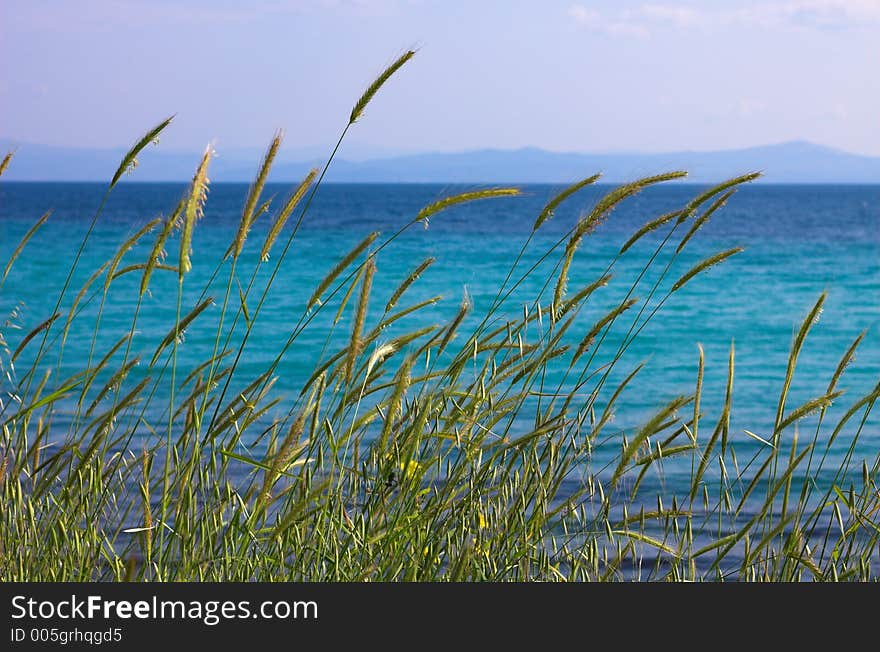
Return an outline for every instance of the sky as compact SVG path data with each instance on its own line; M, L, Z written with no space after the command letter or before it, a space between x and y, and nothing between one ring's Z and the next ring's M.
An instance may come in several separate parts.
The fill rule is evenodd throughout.
M58 146L111 148L127 146L166 115L178 114L162 141L167 149L189 151L211 142L219 150L263 148L278 128L285 129L286 148L319 149L335 141L361 91L384 67L408 48L418 48L417 56L384 87L350 134L350 154L370 155L534 146L556 151L597 152L646 152L729 149L803 139L861 154L880 154L880 0L531 1L445 0L0 0L0 137Z

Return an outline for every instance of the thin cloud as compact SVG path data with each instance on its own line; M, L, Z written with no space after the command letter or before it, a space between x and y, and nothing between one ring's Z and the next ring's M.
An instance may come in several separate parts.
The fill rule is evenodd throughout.
M767 105L763 101L751 98L740 98L737 104L737 109L740 116L749 117L759 114L767 110Z
M644 5L634 12L639 17L643 19L654 20L668 22L680 27L689 27L698 24L702 19L701 13L689 7L677 6L657 4Z
M571 5L568 14L577 24L590 30L614 36L626 36L640 38L646 38L651 34L647 25L636 22L626 20L622 14L619 20L611 19L606 15L594 9L585 7L581 5Z
M651 3L628 9L610 9L602 11L580 5L572 5L567 13L579 25L590 30L615 35L626 35L644 38L660 30L677 29L744 27L766 29L856 29L880 26L880 0L787 0L780 2L752 2L740 7L727 6L713 9L697 8L681 4L663 4Z
M787 2L753 5L733 13L731 17L733 21L763 27L789 26L794 27L809 27L821 29L836 28L857 28L880 24L880 0L791 0Z

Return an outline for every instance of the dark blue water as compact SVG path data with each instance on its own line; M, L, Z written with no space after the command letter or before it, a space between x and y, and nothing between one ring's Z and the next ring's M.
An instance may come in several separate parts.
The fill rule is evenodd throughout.
M847 391L832 407L829 423L880 381L880 186L755 186L742 189L701 231L674 262L663 289L697 261L719 250L741 245L746 251L698 278L670 298L623 355L607 384L611 388L641 361L648 365L620 400L610 432L636 427L675 395L694 391L698 342L706 356L705 410L709 419L716 419L724 391L729 348L735 342L736 366L732 438L746 449L757 444L743 430L769 437L794 332L822 291L829 292L825 307L802 352L788 409L823 393L841 355L861 331L868 330L858 354L839 384ZM394 287L426 256L437 261L399 304L403 307L437 294L445 298L436 307L413 315L398 325L405 331L448 320L457 312L464 291L472 298L475 318L484 314L530 232L536 215L558 187L524 186L524 195L460 206L409 229L378 254L370 328ZM418 185L330 185L322 187L277 275L245 353L236 383L245 384L269 364L303 313L308 296L340 256L372 230L382 231L376 246L410 221L421 207L445 195L471 189L460 186ZM0 265L4 266L20 237L47 208L55 212L18 259L0 292L0 324L15 313L2 329L9 348L13 350L23 335L50 315L75 253L105 188L97 184L29 184L0 182ZM126 184L117 188L103 211L74 278L77 289L122 242L152 217L169 214L186 189L179 184ZM570 293L601 275L630 234L644 222L682 205L702 189L696 185L674 185L650 190L620 206L581 246L570 273ZM204 217L194 235L193 269L184 284L184 311L194 304L238 227L246 185L217 183L211 189ZM345 343L351 328L350 308L334 328L338 294L299 336L280 366L274 392L282 398L279 413L289 408L316 363ZM575 344L597 319L623 298L666 231L657 231L615 262L613 283L597 292L580 314L570 342ZM141 311L133 349L148 359L175 319L177 275L157 272ZM559 240L608 187L586 189L562 206L531 242L514 279ZM98 350L129 331L141 274L134 273L113 283L102 318ZM99 297L87 305L68 336L59 378L82 367L88 356ZM182 375L211 354L218 304L188 330L178 356ZM561 247L513 294L505 309L509 315L521 315L523 303L533 302L562 254ZM239 281L245 289L271 220L265 215L255 224L239 267ZM636 315L634 308L609 335L593 365L610 359ZM880 443L877 413L870 417L861 436L859 454L873 459ZM644 299L672 252L667 248L634 293ZM145 260L154 239L151 234L126 257L126 265ZM229 269L224 266L210 291L221 304ZM267 279L281 246L276 245L275 255L258 273L257 288ZM278 205L290 188L270 185L266 192ZM547 377L547 389L565 378L563 367ZM169 263L176 261L176 240L169 245ZM841 436L836 450L842 454L850 442ZM17 366L26 369L29 352L26 348ZM551 282L541 301L548 304L554 287ZM237 288L230 305L238 307ZM75 291L62 304L69 308ZM258 294L248 300L252 311Z

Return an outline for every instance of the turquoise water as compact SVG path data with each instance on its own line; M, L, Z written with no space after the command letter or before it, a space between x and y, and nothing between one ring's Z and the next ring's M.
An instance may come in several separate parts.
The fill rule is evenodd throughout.
M830 416L838 415L880 381L880 186L753 186L742 189L699 233L672 268L666 287L697 261L722 249L743 245L747 250L675 293L625 353L609 382L611 387L641 361L648 365L620 400L611 432L636 427L675 395L694 391L698 342L706 353L705 408L709 422L715 422L724 391L729 347L736 342L732 436L744 450L757 445L743 430L766 436L773 421L793 333L823 290L828 292L827 304L805 347L796 374L788 409L823 393L843 352L863 329L869 332L841 383L847 393L835 402ZM451 319L467 291L478 317L485 311L528 235L536 215L559 187L524 186L524 195L461 206L432 218L428 229L417 224L379 253L373 292L374 321L389 294L414 266L430 255L438 260L400 302L401 307L438 294L445 298L435 309L414 315L400 325L406 331ZM419 208L443 196L472 188L434 185L339 185L322 187L276 279L248 345L235 384L242 387L270 363L302 313L310 293L341 255L373 229L390 236L414 217ZM2 329L11 350L23 335L49 316L76 251L105 188L98 184L5 183L0 184L0 267L4 266L20 237L47 208L55 210L49 220L29 244L0 291L0 323L15 315ZM76 288L148 219L170 212L185 191L183 184L125 184L114 190L79 265L74 282ZM638 226L664 212L680 207L702 189L695 185L673 185L648 191L621 206L580 248L571 272L570 292L602 274L621 245ZM193 305L236 231L247 185L214 184L194 238L193 272L186 277L184 311ZM317 360L346 342L351 326L348 312L333 331L336 303L332 300L295 342L278 371L279 415L289 409ZM662 231L641 241L614 266L615 281L594 295L574 329L573 343L622 298L659 242ZM156 273L142 310L133 349L148 359L173 322L177 292L176 274ZM102 319L99 351L129 331L140 275L135 273L114 282ZM524 266L538 260L609 187L593 187L562 206L527 248ZM215 305L187 332L178 354L182 376L210 354L214 343L210 326L220 312ZM99 301L90 302L68 338L59 378L84 367ZM562 253L558 251L512 296L505 309L512 315L521 314L523 302L534 299ZM241 285L245 287L271 220L264 216L257 221L242 259ZM880 448L880 421L875 411L867 422L858 454L873 460ZM615 350L635 315L633 310L610 335L602 350ZM144 261L154 240L152 234L133 250L125 264ZM229 268L224 268L210 292L221 302ZM270 185L265 192L280 202L290 188ZM655 275L649 274L634 292L646 298ZM258 275L258 286L267 279L275 258ZM16 363L19 370L27 367L30 346ZM849 442L842 436L836 453L843 454ZM3 391L14 391L14 379L4 381ZM62 407L55 422L72 418ZM176 243L170 244L169 262L176 260ZM562 379L561 371L548 379L548 386ZM667 254L660 255L658 271L666 264Z

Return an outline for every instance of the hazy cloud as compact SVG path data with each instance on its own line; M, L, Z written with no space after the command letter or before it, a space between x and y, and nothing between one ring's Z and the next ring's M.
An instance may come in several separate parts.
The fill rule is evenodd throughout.
M591 30L600 32L615 36L629 36L639 38L645 38L651 34L647 25L637 22L626 20L625 12L619 15L619 19L614 19L594 9L585 7L581 5L572 5L569 10L569 14L578 24Z
M767 109L767 105L763 101L752 98L740 98L737 107L739 115L745 117L749 117L761 113Z
M734 21L765 27L786 26L824 28L857 28L880 23L880 0L791 0L787 2L759 4L748 7L734 13L731 17Z
M701 14L697 11L689 7L658 4L648 4L641 7L633 13L639 18L644 19L669 22L681 27L689 27L701 21Z
M726 6L709 9L680 4L644 4L635 8L598 10L581 5L571 5L568 14L578 24L593 31L616 35L627 35L644 38L661 29L684 29L740 26L765 29L772 28L851 29L880 25L880 0L788 0L773 2L753 2L737 7L731 3Z

